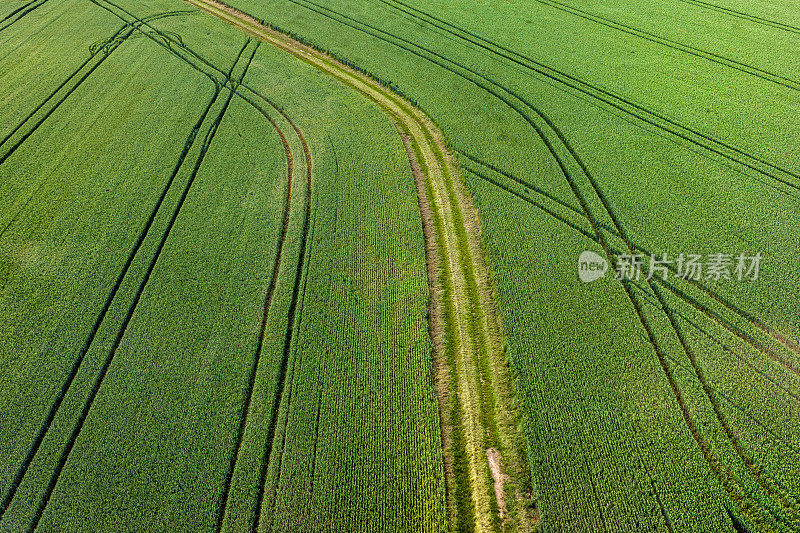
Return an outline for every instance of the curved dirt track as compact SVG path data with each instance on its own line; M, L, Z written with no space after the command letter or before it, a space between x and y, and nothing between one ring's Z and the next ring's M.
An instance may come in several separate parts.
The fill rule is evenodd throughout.
M525 505L531 495L527 487L528 471L508 374L488 271L481 252L477 213L462 184L458 167L448 150L442 134L428 117L370 77L264 24L253 17L215 0L184 0L189 3L287 52L337 79L376 103L394 122L407 150L418 192L426 242L431 301L431 333L435 347L435 379L439 398L448 500L447 505L451 529L473 529L477 531L530 530L536 522Z

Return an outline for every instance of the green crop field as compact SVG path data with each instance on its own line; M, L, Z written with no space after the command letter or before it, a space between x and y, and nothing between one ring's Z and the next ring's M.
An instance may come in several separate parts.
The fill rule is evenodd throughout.
M0 531L566 532L800 532L800 42L800 11L792 0L429 0L13 0L0 2Z
M430 342L425 321L427 292L422 226L407 156L391 122L366 102L312 69L224 24L176 2L120 3L53 0L2 32L3 99L2 191L1 398L0 478L3 531L46 530L245 530L259 522L291 531L324 515L348 530L376 520L402 530L421 524L444 530L444 501L436 401L430 381Z

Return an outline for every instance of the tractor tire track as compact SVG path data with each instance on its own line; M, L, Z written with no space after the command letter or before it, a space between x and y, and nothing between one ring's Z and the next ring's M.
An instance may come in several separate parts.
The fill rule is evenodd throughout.
M106 42L111 46L106 53L93 55L88 59L34 110L7 135L0 143L0 149L46 105L49 101L90 63L95 57L100 56L79 78L76 82L67 89L65 94L46 110L43 116L21 135L19 139L4 153L0 157L0 166L4 163L58 108L111 54L134 32L134 28L130 28L124 34L125 25Z
M647 284L659 303L660 308L666 316L714 412L715 416L743 465L758 484L797 519L798 503L784 488L773 486L773 480L764 476L756 467L751 456L741 446L719 405L713 391L708 384L706 377L673 314L652 279L647 279ZM631 291L629 280L622 279L622 284L654 348L665 373L682 410L686 409L684 417L695 439L709 464L720 477L725 469L711 452L711 448L696 429L690 413L662 351L636 297ZM594 178L567 141L554 126L550 125L575 161L590 184L592 189L616 228L616 233L625 243L631 254L636 253L626 233L604 194ZM566 170L566 166L559 161L562 171L595 233L600 244L611 261L612 267L616 270L614 256L595 217L589 208L586 199L575 181ZM721 476L721 481L733 500L736 492ZM776 519L782 520L771 508L765 507ZM744 512L746 508L739 508Z
M535 109L524 97L490 78L445 56L405 39L327 8L310 0L287 0L290 2L305 8L409 52L463 78L486 91L502 101L529 123L531 119L517 105L491 87L495 87L530 109ZM701 133L687 128L670 119L657 115L668 123L684 129L697 137L696 139L677 130L666 129L656 121L641 117L645 122L675 134L679 137L698 145L714 153L795 189L800 190L800 174L784 169L732 146L723 143ZM636 108L651 114L656 115L642 107L628 102ZM793 180L782 178L778 174L785 174ZM609 100L608 104L617 107L615 103ZM705 139L707 143L701 142L697 139ZM620 110L628 112L623 107L619 106ZM732 309L736 308L731 304L726 303Z
M33 523L30 528L31 532L35 530L51 497L56 484L73 448L109 368L126 332L128 326L158 260L161 252L178 217L210 146L233 97L236 86L246 74L259 45L257 42L244 66L239 80L234 81L223 106L206 134L189 179L186 184L142 280L130 305L122 325L97 377L92 387L90 394L85 403L82 411L61 455L56 469L52 475L44 496L40 501ZM231 70L232 72L250 42L248 38Z
M566 168L556 154L552 144L540 127L534 123L530 116L512 101L482 82L485 81L501 90L533 111L542 118L547 126L555 132L561 142L575 160L579 166L584 166L577 156L563 137L548 118L541 113L529 102L520 95L489 78L473 70L439 54L409 41L334 11L310 0L288 0L291 2L327 17L336 20L342 24L385 41L431 62L463 78L488 92L502 101L516 112L532 126L561 167L563 172ZM771 332L770 328L760 323L757 319L708 289L695 282L695 286L710 296L725 307L767 332ZM777 334L771 333L773 337L780 341L781 337ZM460 72L455 68L463 69L467 74ZM451 64L457 68L451 67L441 61ZM421 53L413 48L421 50L425 53ZM782 344L788 345L789 341ZM314 6L310 8L307 4Z
M748 472L765 491L782 505L796 520L799 516L797 500L781 488L774 487L771 479L763 475L761 470L756 469L752 458L742 447L726 419L712 390L708 384L706 377L674 316L667 305L661 292L648 275L646 281L658 301L686 355L698 381L728 439ZM589 183L594 194L599 199L603 210L611 219L615 228L631 254L635 252L630 240L619 219L597 181L568 141L554 124L541 113L537 112L556 135ZM609 258L613 257L604 236L589 208L585 198L568 173L564 174L574 192ZM622 283L645 329L652 328L647 323L640 306L630 288L628 280L623 279ZM658 343L654 343L657 354L661 353ZM655 341L654 333L648 332L651 341ZM777 519L781 519L769 508L765 507ZM676 382L674 388L677 397L679 391ZM612 259L612 267L616 262ZM686 415L691 417L687 409ZM725 469L720 463L719 468ZM740 508L745 513L745 508ZM729 491L732 497L734 493Z
M310 8L306 5L303 6L338 21L343 24L376 37L408 51L425 59L431 61L448 70L462 77L493 94L499 98L523 116L526 120L537 132L556 159L563 171L569 176L569 172L563 162L558 156L552 144L542 131L541 127L539 126L518 107L507 98L499 95L486 85L472 77L465 75L446 65L423 55L407 46L393 42L381 37L379 34L384 34L393 37L399 41L414 44L404 39L392 36L386 32L362 23L359 23L353 19L344 15L336 14L332 16L318 9ZM457 65L463 69L474 74L479 77L488 81L494 83L486 77L476 73L465 67ZM311 4L327 11L332 11L312 2L304 2L303 4L295 1L297 5ZM434 52L426 51L432 55L446 60L451 63L455 63ZM468 404L476 405L480 401L476 398L468 399ZM479 477L474 468L473 469L470 476L473 480ZM355 23L371 28L376 31L365 30L355 25ZM353 23L343 22L336 17L353 21ZM468 396L470 391L461 390L462 395ZM461 330L460 335L462 338L466 336L465 332ZM467 432L474 435L475 430ZM462 322L469 324L469 319ZM550 121L540 114L548 123ZM482 527L488 529L487 525ZM473 495L473 501L475 501L474 494ZM472 465L476 464L473 460ZM474 423L471 419L469 422Z
M796 91L800 91L800 81L787 77L711 52L648 32L578 8L555 0L533 0L539 3L601 25L666 47L676 51L692 55L736 70Z
M700 0L677 0L682 2L725 14L734 17L746 20L796 34L800 34L800 27L795 26L761 17L718 5Z
M717 338L689 317L669 307L669 311L682 319L717 344L727 352L732 354L755 373L782 391L790 398L800 403L800 396L788 389L755 365L741 354L734 350L724 345L722 341ZM491 178L473 169L467 168L469 173L481 179L506 190L511 194L536 207L595 242L599 242L597 238L589 232L571 223L556 213L525 196L515 192L496 182ZM754 415L737 404L733 403L731 399L716 389L714 393L729 402L770 433L774 440L786 446L800 456L800 451L785 439L779 436L763 422ZM637 283L632 284L652 303L659 304L658 300ZM670 360L680 368L685 367L670 357ZM620 254L620 250L610 249L616 254ZM605 227L605 231L614 232ZM668 522L668 517L664 519Z
M277 451L276 478L275 484L270 486L270 523L269 530L275 531L275 523L277 494L283 473L282 467L287 434L289 430L289 419L291 412L291 401L296 375L295 370L298 364L302 364L302 351L298 357L296 347L292 345L292 340L300 331L302 326L308 276L310 259L310 249L306 251L304 264L298 263L298 268L301 272L301 278L296 278L296 286L303 284L299 291L302 296L297 310L290 313L290 320L294 323L294 317L297 316L296 325L292 324L291 336L284 348L292 351L288 355L292 361L291 379L287 395L282 390L278 410L273 414L277 417L285 401L283 426L281 434L281 441ZM304 243L312 236L317 218L309 213L311 228L304 233ZM253 532L257 533L259 529L259 523L264 512L263 507L264 496L262 494L258 514ZM267 456L269 464L274 464L271 455L275 450L273 437L270 452ZM307 206L311 209L311 200ZM291 331L287 327L287 332Z
M152 21L161 19L189 14L192 11L171 11L156 14L140 19L136 19L132 22L125 20L123 26L109 38L95 45L95 49L85 61L54 90L32 111L5 136L0 142L0 149L8 142L11 137L29 121L96 57L100 56L100 63L106 59L117 47L130 37L133 32ZM34 125L31 130L38 128L41 124L88 76L89 72L71 87L61 100L53 105L54 109L50 110L41 122ZM18 146L18 144L0 157L0 164L5 161ZM130 32L121 36L125 28L131 28ZM31 131L24 135L26 139L33 132ZM96 64L93 69L100 65Z
M29 466L37 452L64 398L69 390L74 379L110 307L135 256L145 239L160 207L166 196L178 171L194 141L196 135L216 99L219 94L215 94L191 132L172 174L155 205L129 256L110 293L106 298L104 305L93 326L54 402L51 406L46 418L16 475L9 491L4 498L0 510L0 519L13 498Z
M123 282L135 257L143 244L161 207L201 128L220 93L222 88L218 88L190 133L171 175L152 210L111 291L106 298L104 305L57 395L46 417L16 474L8 493L4 496L0 510L0 520L12 501L29 467L37 453L55 418L64 399L69 392L72 384ZM140 286L113 347L93 388L70 438L67 442L67 448L61 457L49 484L46 493L37 510L31 530L35 529L52 491L91 406L92 402L103 379L143 289L183 202L216 130L222 117L222 112L210 128L194 170L158 248L156 255L151 262L144 281ZM245 49L243 46L230 70L232 71ZM223 108L227 109L230 97Z
M264 304L260 334L253 363L251 367L243 412L237 437L237 443L230 467L217 518L217 532L223 528L232 478L244 436L244 432L250 413L250 407L266 334L267 322L279 273L283 264L283 252L288 233L295 176L294 157L285 134L280 133L290 163L287 173L288 184L284 202L284 210L278 252ZM301 236L301 248L289 312L289 323L284 341L283 357L280 369L278 390L282 391L288 364L288 359L294 327L299 284L297 280L303 271L303 258L308 237L308 219L310 215L312 168L311 151L301 130L281 108L268 99L249 88L245 87L256 96L268 104L288 122L301 144L305 163L305 181L304 224ZM262 458L259 476L259 491L255 529L259 518L265 480L271 446L277 425L277 406L273 411L273 419L270 423L269 435L266 446L270 447ZM260 105L241 93L236 93L267 117L269 116ZM277 393L272 405L278 406L282 403L283 392ZM277 127L272 118L267 119Z
M791 342L784 338L780 336L780 334L776 332L772 332L769 328L762 324L757 321L753 316L746 313L729 302L726 301L717 295L712 293L707 289L701 285L697 283L697 287L705 292L719 303L726 307L733 312L746 319L754 325L760 329L761 329L793 351L798 352L797 347L793 348ZM733 147L723 145L734 151L751 158L758 162L766 165L771 167L776 170L783 172L793 177L800 179L800 175L791 172L780 168L770 164L766 161L760 160ZM764 172L756 167L738 160L734 159L736 161L744 165L753 170L756 170L783 183L792 187L800 189L797 185L786 181L772 174ZM435 18L426 14L426 16L430 18L443 23L444 24L450 24ZM407 6L407 4L404 4L398 0L391 0L393 3L402 5ZM532 107L526 101L521 99L518 95L511 93L519 99L520 99L529 107ZM474 34L470 34L483 41L490 42ZM652 113L644 108L638 107L643 111L650 113ZM469 34L470 33L466 31L459 28L459 31ZM413 13L408 11L402 11L404 12L413 16ZM720 155L724 155L723 153L715 150L714 151ZM668 121L670 120L665 117L658 117ZM527 187L531 187L531 184L523 184ZM514 59L504 55L502 56L513 60ZM527 58L520 56L529 61L534 61ZM425 13L415 9L413 10L421 13ZM469 41L479 46L481 46L473 41ZM488 47L482 46L484 48L491 51ZM613 105L611 102L604 100L607 103ZM511 178L516 181L521 182L515 178ZM389 3L384 0L380 0L385 3ZM509 53L514 53L509 50L506 49ZM452 34L458 36L455 32ZM714 140L710 138L706 138L709 140ZM567 206L571 209L575 209L574 208ZM498 47L500 45L492 45ZM676 122L672 124L678 125ZM556 200L554 201L560 202L560 200ZM451 25L449 26L456 27Z
M158 15L141 18L110 0L88 0L112 14L127 24L134 24L135 28L142 36L146 37L189 66L208 77L217 86L230 82L230 76L222 69L169 33L161 30L148 23ZM235 94L260 112L251 99L244 96L239 89L243 88L266 102L270 100L243 81L237 85ZM177 15L187 15L199 13L194 9L168 12ZM280 108L275 108L278 112L288 119ZM185 52L189 57L179 52L179 50ZM146 32L143 27L149 28Z
M199 72L208 77L217 85L230 82L230 74L221 69L174 37L150 24L148 18L140 18L110 0L88 0L127 23L139 22L140 24L136 29L160 46ZM193 61L177 51L182 50L197 61ZM140 27L147 27L150 31L143 31ZM191 11L180 11L185 14L194 13ZM155 38L154 34L159 36L164 41ZM221 80L218 75L222 76Z
M140 18L110 1L102 0L90 0L100 7L110 12L125 22L123 29L128 26L132 26L144 36L149 38L168 52L193 68L209 77L219 89L231 80L229 74L215 65L187 46L182 42L148 24L148 22L169 16L191 14L198 13L193 10L176 11L167 13L163 13L146 17ZM271 105L289 121L295 132L300 138L304 145L304 149L307 160L310 161L310 151L305 143L302 133L292 121L278 108L264 96L250 87L242 81L237 86L234 90L236 96L242 99L261 113L265 113L264 109L250 98L245 95L241 92L240 88L244 88L253 94ZM231 471L228 476L225 486L226 488L222 498L221 512L224 516L224 506L227 502L227 491L229 490ZM124 13L127 17L119 14L112 9L105 5L98 3L103 2ZM176 51L181 50L188 52L188 57ZM223 78L215 77L214 72L221 73ZM238 450L241 445L239 442L234 458L238 457ZM153 35L161 36L162 40L155 39ZM252 392L248 392L248 403L251 398ZM210 73L203 67L208 67L213 71ZM65 393L59 396L58 405ZM199 128L199 124L194 130L195 135ZM26 462L29 464L33 457L30 457ZM150 31L143 30L144 27L148 27ZM55 413L53 412L49 418L53 418ZM181 161L182 161L186 154L182 154ZM274 292L274 285L269 290ZM161 199L166 195L166 191ZM58 404L54 409L57 410ZM221 528L221 519L219 525ZM66 384L68 389L69 383ZM38 449L38 445L34 448ZM266 298L271 300L271 297Z
M313 165L310 149L302 132L286 114L279 111L290 124L301 142L306 163L305 196L303 222L300 239L300 248L296 266L291 299L288 312L287 325L283 341L283 349L275 393L272 399L272 415L268 428L268 437L265 444L259 475L258 493L256 500L256 514L252 531L255 533L259 531L262 517L264 513L264 505L266 493L266 483L269 465L273 463L273 454L276 450L276 435L278 427L281 407L286 402L286 420L278 453L277 473L279 477L285 442L286 426L288 422L289 406L291 399L291 387L294 380L290 378L287 386L287 374L290 360L295 363L293 343L300 317L298 313L298 304L301 295L305 299L305 276L307 272L307 262L309 251L308 243L312 221L312 171ZM271 486L270 509L274 509L277 486Z
M702 326L692 319L679 311L671 309L675 316L681 319L720 347L723 351L731 353L743 363L751 368L754 372L777 388L782 390L787 396L796 402L800 402L800 396L793 392L787 389L781 384L757 368L740 353L727 346L720 340L715 337ZM644 299L654 306L659 305L657 299L638 283L633 283L634 288L637 289ZM781 438L781 443L785 444L789 448L800 456L800 448L796 448L793 444ZM740 406L736 405L737 409L743 412L753 419L757 419L756 415ZM675 359L670 358L670 361L678 368L689 370L686 366ZM717 394L733 405L733 400L718 390L715 390ZM759 424L766 428L765 422L759 420Z
M700 449L702 456L729 497L744 514L745 510L739 503L740 497L739 495L744 487L733 485L734 481L729 473L724 467L716 456L711 447L706 441L692 418L688 405L681 392L673 372L667 360L668 356L662 351L650 324L643 311L641 305L631 290L626 280L622 280L622 285L647 336L648 340L655 352L660 365L675 398L686 425L696 443Z
M313 452L311 457L310 476L311 477L308 496L309 501L313 503L314 493L316 486L317 474L316 470L319 457L318 448L319 450L320 421L324 394L326 389L327 382L325 374L320 374L322 359L318 359L316 369L318 379L321 379L316 397L316 414L314 430ZM335 145L330 136L326 132L326 146L330 147L334 168L333 176L338 179L340 174L339 157L336 151ZM334 206L331 213L332 217L332 224L334 227L339 219L339 210L337 206ZM334 284L329 283L324 300L330 300L333 290ZM330 326L326 325L325 333L323 333L323 338L329 334Z
M126 37L119 37L126 28L130 28L135 31L140 30L141 26L155 20L172 17L180 16L192 13L193 12L184 10L182 11L174 11L164 12L148 16L142 19L137 19L132 22L125 20L123 25L112 36L101 42L96 44L93 51L88 58L53 91L32 111L0 141L0 148L41 109L65 86L87 66L90 61L102 51L105 59L113 50L108 48L108 45L114 45L114 49L131 35L127 33ZM6 154L3 159L8 157Z
M265 337L269 313L271 306L280 268L282 264L283 250L287 237L291 208L293 182L295 178L294 157L286 135L270 114L254 101L247 99L250 104L261 113L278 135L283 146L287 163L286 190L284 197L281 227L279 235L276 256L262 308L262 319L254 357L249 370L244 402L236 437L236 444L229 464L216 522L217 532L222 529L235 466L239 459L239 455L250 410L255 383ZM271 101L264 99L268 104L277 109Z
M679 298L718 323L752 347L787 369L798 377L800 377L800 368L796 362L778 353L764 344L759 342L753 338L753 336L736 326L704 304L693 298L667 281L659 279L659 282ZM769 335L770 328L757 321L752 321L748 320L747 316L742 316L758 329L763 331ZM693 285L701 289L705 288L700 284L694 281ZM708 289L703 292L709 293Z
M27 9L34 4L38 2L42 2L42 1L46 2L48 0L32 0L27 3L17 8L5 16L0 20L0 24L4 23L9 19L18 14L18 13Z
M149 38L164 48L170 53L197 70L205 74L214 81L218 89L230 80L229 75L189 48L179 41L150 25L147 22L154 19L163 17L164 14L157 15L150 17L140 18L112 3L104 0L99 0L117 8L130 17L131 21L105 5L101 5L98 1L92 0L97 5L110 12L125 22L123 29L127 26L133 26L143 35ZM234 90L235 94L263 114L264 110L250 98L243 94L239 89L243 87L256 96L267 102L269 100L258 92L241 81ZM303 145L306 159L310 165L310 151L301 132L288 116L276 107L276 110L283 115L285 119L289 122ZM220 72L225 76L224 81L220 80L213 75L204 70L202 66L209 66L213 71ZM231 472L228 476L225 486L225 492L222 498L222 502L227 502ZM31 456L26 462L28 465L39 446L37 445L32 451ZM176 49L181 49L189 53L190 58L177 52ZM173 14L184 14L195 13L195 11L180 11ZM58 408L57 404L49 418L53 418ZM141 28L146 26L150 28L150 32L146 32ZM220 507L222 516L224 516L224 504ZM153 33L163 39L159 40L153 37ZM65 394L65 391L59 398L58 405ZM248 402L251 398L252 392L248 392ZM9 495L9 502L13 497L13 493ZM238 452L234 454L234 460L238 456ZM67 383L65 388L69 388L69 383ZM199 127L195 127L195 134ZM239 443L236 450L240 447L241 443ZM274 286L269 290L274 291ZM219 527L222 523L220 518ZM193 57L196 61L189 59ZM276 106L270 102L270 105ZM97 325L99 328L99 321Z
M484 415L481 410L483 392L478 378L482 353L490 350L487 340L480 334L493 327L487 324L488 317L474 318L481 313L472 314L481 298L473 293L480 284L475 279L467 280L470 273L474 276L480 265L472 255L475 246L468 241L465 227L457 225L456 220L464 221L460 203L464 200L453 181L458 174L453 160L444 155L446 149L438 131L421 113L409 107L366 75L335 61L329 56L291 39L247 15L219 2L211 0L188 0L194 4L230 23L234 24L334 76L375 102L414 139L414 151L420 166L429 173L424 187L433 194L425 200L443 224L439 226L446 239L442 257L450 265L449 272L452 278L446 281L454 291L454 298L450 300L457 313L451 328L456 340L453 344L459 348L458 370L465 378L459 387L459 398L465 405L464 416L460 423L465 425L469 456L471 500L478 505L475 518L477 524L464 524L467 528L477 527L482 531L494 530L488 498L492 485L488 462L483 447L487 428L482 426ZM281 389L288 387L284 381Z
M316 470L319 459L320 427L323 401L327 384L326 374L321 372L323 359L318 357L315 365L316 379L318 384L316 398L313 447L310 468L310 480L308 494L308 501L313 502L317 479L317 474ZM326 131L326 146L330 147L334 168L333 175L337 180L340 174L339 157L330 135ZM339 207L334 205L328 216L331 223L334 227L339 219ZM333 292L334 284L329 283L323 300L330 300ZM322 338L326 338L330 331L330 324L326 324ZM316 224L316 215L315 213L312 235ZM310 512L311 504L305 509Z
M749 333L665 279L654 278L658 283L666 288L679 298L707 317L715 321L754 349L785 368L800 378L800 367L796 362L756 339ZM725 308L792 351L796 352L788 339L777 337L773 330L756 319L751 315L730 304L726 300L697 280L686 279L682 281L702 291ZM575 207L491 164L484 162L465 152L457 150L457 152L471 161L507 178L521 186L565 207L577 215L585 219L584 215ZM591 234L568 221L562 216L504 185L468 165L467 169L475 176L543 210L555 218L596 241ZM599 227L616 237L622 237L618 230L598 221ZM649 257L653 254L644 247L631 242L634 251L640 252ZM677 269L672 264L666 267L677 277ZM612 251L619 253L620 251L612 247Z
M278 376L277 386L272 401L272 418L268 427L268 437L259 474L259 490L256 501L256 516L253 529L254 533L259 530L265 499L267 472L269 466L272 462L276 446L275 440L282 406L286 400L287 405L286 409L288 417L288 404L291 398L291 389L292 379L286 380L290 361L294 362L293 342L298 318L297 310L305 266L311 212L311 174L309 169L307 182L303 226L301 232L300 250L294 277L292 294L288 314L288 321L283 341L283 349ZM282 457L283 443L279 447L279 462ZM270 508L274 508L274 493L270 500ZM280 473L280 461L277 468Z
M523 111L507 97L500 95L490 87L472 77L467 76L447 65L432 59L397 41L422 49L407 40L400 38L307 0L293 2L348 26L388 42L423 58L438 64L442 67L461 76L498 97L522 116L535 130L555 159L584 211L592 223L599 238L605 243L605 238L600 230L564 160L559 156L547 134L543 130L543 126L538 125ZM628 286L623 285L648 335L681 407L684 417L704 456L729 493L734 495L733 489L729 483L730 475L721 471L721 465L697 431L663 354L647 321L638 302ZM429 55L443 59L474 75L479 79L488 81L534 111L558 139L559 145L568 151L570 159L579 166L582 174L588 179L601 202L622 235L625 235L616 216L610 208L606 199L588 170L558 128L541 112L518 95L470 69L445 58L439 54L426 50ZM761 476L757 476L762 487L767 488L766 483ZM682 340L681 331L675 327L675 332ZM742 457L744 464L749 465L747 458ZM603 247L609 256L607 243ZM702 380L702 374L698 374L698 378ZM691 358L691 353L687 352L687 356ZM395 39L390 40L382 35ZM775 491L769 490L775 496ZM308 7L310 4L317 8ZM655 291L660 297L660 292Z
M599 102L662 131L675 138L691 144L794 189L800 190L800 174L783 168L734 146L714 138L613 92L535 60L483 37L412 6L399 0L379 0L380 2L417 20L430 25L442 31L514 64L587 96Z
M291 0L295 4L302 5L311 10L338 21L343 24L388 42L435 63L450 71L460 75L475 84L494 94L522 116L535 130L555 159L584 211L590 219L597 234L605 241L580 191L565 162L558 154L551 141L540 126L535 123L530 117L508 98L498 94L481 82L457 72L452 68L428 57L407 46L382 37L383 35L418 48L422 48L406 40L374 27L333 11L308 0L297 1ZM652 330L635 297L625 282L624 287L653 346L676 396L679 405L684 413L684 417L704 456L729 494L734 494L734 490L729 481L729 475L721 470L722 466L697 430L664 356ZM545 115L518 95L470 69L458 64L461 69L491 83L523 103L537 114L557 137L559 142L569 153L570 157L590 182L600 200L608 211L608 204L593 178L563 135ZM427 53L456 65L457 63L427 49ZM618 218L609 210L609 215L618 226ZM608 246L603 245L607 255L611 257ZM748 460L742 457L744 463L748 465ZM358 26L364 26L371 30L366 30ZM317 8L309 8L307 3ZM759 475L759 482L764 480ZM618 228L621 234L625 232Z
M471 471L464 425L461 421L465 415L463 406L459 399L465 377L460 374L457 367L457 357L461 350L459 332L453 326L458 320L455 290L447 280L453 279L452 266L443 253L448 245L441 213L432 203L437 194L427 177L430 172L423 155L415 145L413 137L407 128L396 122L396 127L405 146L416 185L426 244L426 262L430 287L429 332L435 348L432 382L436 387L439 406L444 468L446 475L445 488L450 529L454 531L468 531L475 522L476 507L470 475Z
M674 332L680 343L682 348L701 387L713 410L715 417L720 424L728 440L747 471L756 482L787 511L792 520L800 519L800 508L797 500L782 486L774 487L775 480L764 473L756 464L751 454L744 449L730 423L722 410L719 402L714 391L709 384L705 372L700 365L696 355L686 339L682 329L674 314L666 303L660 290L653 284L652 280L648 280L648 284L658 300L663 312L667 317ZM779 520L783 519L769 509L768 510ZM763 505L765 503L754 500Z
M0 21L0 32L2 32L29 14L48 2L48 0L34 0L24 5L15 10Z
M101 52L94 53L87 59L18 124L0 141L0 149L39 112L66 86L87 67L92 60L99 56L100 58L83 77L73 84L61 98L45 111L44 116L22 135L12 147L0 156L0 166L64 103L64 102L89 76L107 58L125 41L130 38L132 33L137 29L138 21L131 24L126 22L117 32L100 44ZM42 182L17 211L8 223L0 231L0 239L26 209L32 199L36 197L46 182ZM149 21L183 14L187 12L165 12L147 17ZM122 34L126 28L132 28L128 33Z

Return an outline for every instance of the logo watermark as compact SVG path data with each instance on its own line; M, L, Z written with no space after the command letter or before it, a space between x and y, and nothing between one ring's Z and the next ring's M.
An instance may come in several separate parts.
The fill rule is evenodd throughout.
M655 254L618 254L614 256L612 277L617 280L649 280L657 276L666 281L670 276L679 279L699 281L704 280L723 281L721 280L757 281L762 257L760 252L753 255L741 254L714 253L705 255L699 254L680 254L674 257L664 253L659 256ZM609 263L604 257L590 250L584 250L578 258L578 273L580 281L588 283L604 277L609 270Z
M581 253L578 260L578 272L580 280L586 283L591 282L604 277L608 268L608 263L602 256L592 251L586 250Z

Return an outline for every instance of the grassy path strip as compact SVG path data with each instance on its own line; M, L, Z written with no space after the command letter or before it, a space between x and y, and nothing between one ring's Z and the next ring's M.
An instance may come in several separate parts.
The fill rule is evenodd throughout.
M548 116L535 106L524 96L514 90L475 70L404 38L390 33L315 3L311 0L287 0L297 5L304 7L356 30L365 33L433 63L450 72L465 79L503 102L531 126L559 164L563 164L565 160L555 152L566 149L566 161L573 160L575 165L582 166L575 159L574 149ZM695 280L686 280L690 285L713 299L720 305L764 331L769 333L769 339L780 343L790 350L797 352L796 347L789 345L782 341L785 337L773 334L771 328L760 323L758 319ZM789 186L789 182L742 159L735 159L719 151L706 147L713 152ZM767 162L729 145L724 145L735 152L799 180L800 175ZM669 289L675 292L670 284L664 282ZM689 136L680 136L685 140L691 140ZM678 126L678 122L669 122ZM534 112L532 116L527 110ZM711 137L704 137L712 141ZM682 298L681 294L675 293Z
M510 398L497 321L491 301L486 266L480 258L476 212L456 178L460 174L445 145L442 134L426 116L368 76L337 61L327 55L269 27L252 17L214 0L185 0L190 3L246 31L336 78L373 101L396 123L409 150L420 194L420 201L427 222L435 226L426 230L429 252L436 250L440 270L432 274L434 315L442 316L441 331L435 333L438 370L437 375L444 436L451 528L459 530L496 531L513 518L528 524L524 508L525 496L514 478L528 473L518 449L516 415L505 406ZM504 479L513 480L504 488Z
M513 102L502 96L497 95L514 109L522 114L526 119L542 138L543 141L551 151L556 159L562 167L562 169L570 182L570 184L573 188L573 191L580 200L583 196L583 195L578 188L578 184L572 181L570 177L570 170L577 166L575 170L579 170L579 174L585 174L586 179L588 180L592 188L599 198L603 206L604 210L608 211L608 215L611 216L612 220L615 218L614 214L605 200L602 191L600 191L598 187L585 167L577 156L572 148L557 128L542 114L521 98L507 90L506 90L510 95L520 100L524 104L532 109L545 123L548 129L553 131L558 138L559 145L563 145L563 149L567 150L568 154L561 154L566 156L567 165L564 165L564 161L559 156L553 148L553 141L548 140L546 135L542 135L542 130L543 126L540 126L531 121L531 117L526 116L522 110L515 106ZM774 487L767 488L770 484L761 479L762 483L760 483L762 487L775 496L777 496L779 500L782 500L780 487L778 490L772 490ZM586 211L586 205L581 201L583 210ZM729 307L732 311L736 308L725 305L725 307ZM698 376L698 379L703 380L702 376ZM401 48L405 48L405 46L398 44ZM725 422L719 421L724 426L725 426ZM474 83L482 85L476 80ZM745 465L746 467L749 461L745 461ZM783 502L788 503L791 508L791 502ZM484 79L485 78L477 74L476 75ZM624 239L629 246L631 244ZM414 51L409 49L413 53L417 53ZM488 78L486 81L492 82ZM636 307L637 303L634 303L634 307ZM703 445L701 444L701 450L703 449ZM486 87L488 91L491 88ZM658 353L658 348L656 348L656 352ZM681 403L681 399L679 398L679 403ZM572 159L572 163L568 162ZM399 38L398 38L398 40L404 40ZM615 220L615 227L617 224ZM455 225L459 227L459 224ZM760 478L762 476L756 476ZM347 17L341 16L345 18ZM463 227L462 223L461 227ZM474 501L474 494L473 499Z
M485 86L477 80L470 80L478 85L482 86L508 103L513 109L521 114L531 125L536 130L561 167L570 184L576 196L579 200L583 200L583 195L578 187L578 184L571 175L571 170L579 170L578 175L583 174L589 183L603 205L604 210L608 211L608 215L615 221L615 225L618 225L614 214L604 197L604 195L569 143L551 121L543 114L520 97L505 88L498 86L499 88L504 90L510 95L517 99L530 108L544 121L545 125L538 125L518 107L511 101L504 97L493 92L490 88ZM560 150L556 151L553 144L556 140L549 140L547 135L544 134L544 126L546 125L548 131L552 131L558 139L557 144L565 149L569 153L559 155ZM396 45L418 55L416 51L401 44ZM493 84L495 83L478 74L473 72L477 76ZM587 208L585 201L581 201L581 206L585 212ZM383 38L370 31L362 30L379 38ZM780 497L780 491L767 490L774 493ZM343 15L338 15L342 18L353 20ZM362 29L354 24L351 26L356 29ZM328 16L326 12L318 11L322 14ZM401 38L397 38L397 40L408 42ZM342 24L351 25L347 21ZM443 68L451 69L442 64ZM430 53L441 58L438 54ZM470 70L465 67L461 67L465 70ZM375 31L386 34L380 30ZM702 375L697 378L702 380ZM720 421L725 426L724 422ZM656 351L658 354L658 347Z

